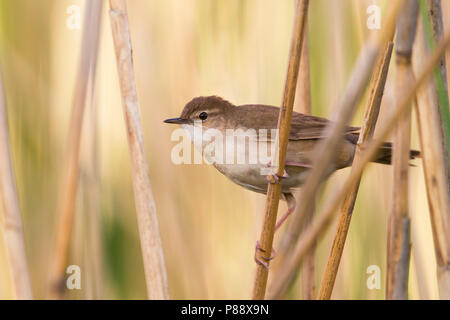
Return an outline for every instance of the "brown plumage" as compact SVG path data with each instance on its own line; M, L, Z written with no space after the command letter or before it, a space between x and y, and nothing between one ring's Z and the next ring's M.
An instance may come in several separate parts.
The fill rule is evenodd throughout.
M166 123L175 123L187 126L192 125L196 120L201 121L204 128L213 128L225 131L225 129L269 129L277 129L279 108L274 106L249 104L237 106L217 96L196 97L186 104L179 118L167 119ZM324 118L293 112L285 165L288 177L283 180L282 193L290 193L304 182L307 173L314 164L313 153L319 140L325 138L326 128L331 122ZM267 188L267 181L264 176L261 176L260 169L268 164L260 163L256 165L242 164L214 164L215 167L234 182L253 191L265 193ZM351 165L359 135L359 127L347 126L341 141L338 153L328 170L326 177L336 170ZM391 143L385 143L380 149L379 153L373 161L384 164L391 164L392 147ZM411 159L419 155L418 151L412 150Z

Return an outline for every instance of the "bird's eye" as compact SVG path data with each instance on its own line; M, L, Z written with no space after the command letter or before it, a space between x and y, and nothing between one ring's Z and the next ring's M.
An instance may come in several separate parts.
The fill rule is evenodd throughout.
M199 115L199 119L203 121L207 119L208 115L206 112L201 112Z

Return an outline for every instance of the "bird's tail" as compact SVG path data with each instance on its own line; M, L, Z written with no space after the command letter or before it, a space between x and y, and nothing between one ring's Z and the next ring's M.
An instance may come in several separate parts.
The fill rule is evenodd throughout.
M386 164L391 164L392 160L392 149L393 151L392 143L388 142L385 142L379 149L375 157L372 161L377 163ZM420 157L420 151L414 150L410 150L410 159L415 159L416 157Z
M392 143L388 142L386 142L382 144L382 145L375 156L371 161L373 162L390 165L392 162L392 152L393 148ZM353 132L351 133L346 135L347 140L355 144L356 146L359 136L359 132ZM416 150L410 150L410 159L414 159L421 156L421 155L420 151Z

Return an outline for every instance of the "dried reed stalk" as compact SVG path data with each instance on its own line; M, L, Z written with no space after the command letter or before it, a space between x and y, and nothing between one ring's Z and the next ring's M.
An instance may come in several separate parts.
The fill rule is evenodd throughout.
M431 81L424 88L417 93L417 99L416 108L423 163L424 174L434 242L434 246L436 258L439 293L441 299L450 299L450 223L449 219L450 207L450 190L447 178L448 164L446 159L445 142L445 138L442 129L442 121L435 82ZM425 40L424 30L418 34L413 60L418 61L425 59L427 50Z
M355 186L368 162L375 156L379 148L389 136L389 135L404 112L408 110L411 106L410 102L414 97L417 91L431 75L434 67L440 60L446 49L450 44L450 34L446 36L433 53L431 57L427 58L425 64L420 71L416 81L410 88L406 94L398 101L395 109L380 126L376 137L372 139L362 146L362 150L361 161L354 165L354 169L350 174L341 188L330 196L323 209L317 217L310 228L306 230L301 238L297 243L281 271L269 289L269 293L268 298L273 299L280 298L286 291L305 255L310 249L313 243L324 233L331 222L338 212L337 209L343 199L349 191Z
M284 176L284 166L286 155L290 125L295 96L297 81L306 23L309 3L309 0L298 0L291 45L288 68L282 104L279 115L278 126L279 131L277 161L278 166L276 174L279 176ZM259 244L263 252L258 252L260 259L269 259L271 255L276 220L279 201L281 193L281 183L269 183L268 187L264 218L262 228ZM255 278L253 292L253 299L264 299L268 276L268 268L258 263Z
M299 72L299 80L297 83L297 99L295 100L299 113L311 114L311 105L310 82L309 56L308 47L308 31L306 26L301 57ZM303 299L310 300L314 299L315 295L315 248L312 248L308 254L302 267L301 276L301 284L303 296ZM311 211L311 216L305 218L301 230L303 230L312 222L314 214L314 210Z
M432 35L434 39L434 43L436 43L442 39L444 34L444 27L441 2L440 0L427 0L426 3L428 16L431 23L432 31ZM442 93L441 94L446 96L446 101L449 102L449 92L450 88L448 83L447 74L447 66L446 59L449 60L450 58L450 53L446 56L443 56L440 62L440 73L442 77L443 83ZM443 148L445 160L448 164L450 155L449 145L447 140L450 139L450 135L448 132L449 128L445 126L443 121L440 122L443 131L447 130L447 139L444 138L442 141L444 143ZM450 171L447 167L447 174L448 182L450 185ZM440 106L440 99L438 99L439 108L446 106L444 106ZM446 113L442 108L441 116L442 118L442 112ZM446 107L450 108L450 103ZM450 19L447 24L450 25ZM436 88L437 91L437 85Z
M311 114L311 99L310 78L309 55L308 33L307 22L305 22L306 24L304 33L304 37L302 49L300 62L298 79L297 83L295 104L294 105L294 109L299 112L305 114Z
M72 109L66 155L66 160L64 163L62 193L59 206L59 223L57 231L55 258L51 280L50 294L51 298L61 298L64 292L64 278L66 269L73 226L75 207L75 203L79 172L79 154L82 128L85 106L86 95L90 69L93 60L97 58L98 44L102 7L102 0L95 0L86 2L83 30L81 54Z
M433 36L436 42L441 41L443 37L444 33L444 27L443 22L442 11L441 0L426 0L427 10L432 26ZM440 70L443 77L444 85L447 91L448 85L447 80L446 63L445 56L443 56L439 64Z
M148 296L151 299L169 299L165 265L156 212L155 204L152 193L148 171L148 166L144 152L143 137L136 88L132 57L132 50L127 11L125 0L110 0L110 17L115 49L125 121L126 125L131 163L133 183L137 216Z
M98 101L95 88L96 76L96 62L95 59L91 65L88 89L88 114L85 133L86 133L86 142L88 153L85 169L84 190L84 199L86 206L83 223L87 231L86 237L83 238L85 251L84 249L86 268L86 274L90 281L86 285L86 295L87 299L101 299L102 295L102 251L100 209L99 196L100 192L98 152Z
M3 233L5 241L8 261L13 282L14 296L17 299L33 299L28 268L21 215L14 174L9 142L8 124L7 117L5 93L4 93L2 77L0 73L0 189L4 215L3 228Z
M450 29L450 2L448 1L444 1L440 3L442 7L441 14L442 18L444 27L443 34L447 33ZM448 76L450 73L450 52L447 52L445 56L446 62L446 70L447 88L446 88L448 93L450 93L450 84L448 80ZM450 110L450 103L449 105L449 112Z
M370 87L370 94L367 106L365 110L363 123L357 145L355 151L355 155L353 161L353 165L361 161L362 145L373 136L380 108L388 72L391 55L392 53L393 43L389 42L386 46L384 53L379 59L371 80ZM345 197L339 209L340 215L336 235L332 247L324 275L322 279L321 286L319 290L318 299L322 300L331 298L331 296L343 251L358 191L360 179L359 178L354 187Z
M387 259L386 299L407 299L410 250L409 186L409 168L411 124L411 112L409 111L403 114L394 131L392 162L393 168L393 184L392 207L388 224ZM408 0L397 21L397 33L395 45L396 51L396 67L395 99L400 101L414 82L411 63L412 50L416 31L418 11L418 0Z
M361 51L349 81L345 92L341 100L334 108L334 120L327 129L327 138L322 141L315 151L316 155L313 168L309 174L305 183L302 188L302 197L300 200L295 213L291 218L290 227L284 234L280 244L280 249L275 263L284 266L298 238L298 231L301 225L303 217L310 215L315 196L335 155L344 131L346 125L351 119L368 80L379 55L384 48L386 43L393 37L396 16L404 1L400 0L391 3L384 19L384 24L381 32L378 32L371 37Z

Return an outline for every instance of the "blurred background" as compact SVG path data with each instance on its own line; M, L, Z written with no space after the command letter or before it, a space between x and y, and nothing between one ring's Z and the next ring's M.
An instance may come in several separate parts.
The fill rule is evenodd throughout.
M175 142L169 140L174 127L162 123L164 119L178 116L186 103L195 96L216 94L236 104L256 103L281 105L295 5L295 0L134 0L128 2L135 68L146 152L168 274L170 297L177 299L245 299L250 297L255 267L253 259L255 242L259 235L265 197L234 185L213 168L205 165L173 165L170 155ZM0 62L6 94L13 160L24 226L26 246L35 298L45 298L49 266L51 262L56 223L56 212L61 186L64 156L80 51L82 30L68 28L69 7L78 5L83 16L85 0L0 0ZM86 109L80 160L80 175L76 207L76 218L69 263L81 266L82 289L69 291L68 298L144 299L146 294L131 178L130 164L108 12L108 4L104 2L94 103ZM373 3L379 5L383 11L388 1L364 0L313 0L310 5L308 24L310 60L312 114L329 117L332 108L343 92L361 46L369 35L366 8ZM337 299L384 299L387 218L390 208L392 168L372 163L364 175L333 295ZM409 290L411 299L433 299L438 297L433 244L422 167L419 159L411 170L412 257ZM335 230L334 225L319 245L316 254L316 282L319 287ZM12 298L11 284L3 239L0 235L0 299ZM367 269L372 264L381 268L381 290L369 290L366 285ZM318 209L331 188L337 188L349 172L345 169L333 175L321 193ZM392 72L390 72L380 118L392 107ZM367 95L362 101L352 124L360 126ZM419 149L416 123L413 117L412 148ZM289 298L302 298L299 282L291 291ZM92 159L97 162L97 178L92 181ZM100 240L101 252L92 251L92 243ZM92 229L92 214L98 214L99 224ZM443 0L443 13L450 13L449 2ZM286 210L286 203L280 203L280 214Z

